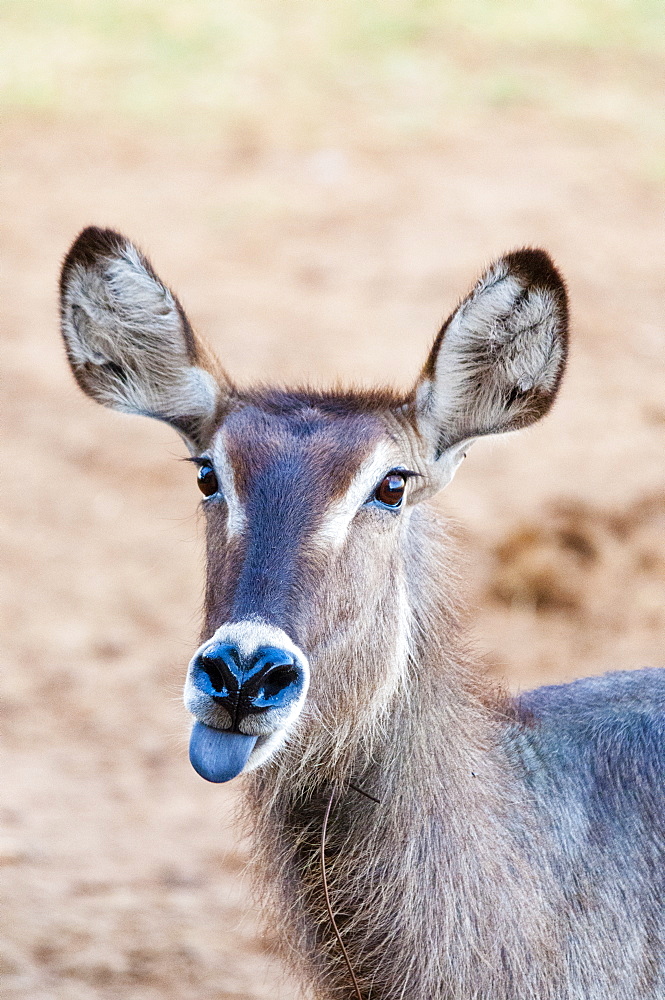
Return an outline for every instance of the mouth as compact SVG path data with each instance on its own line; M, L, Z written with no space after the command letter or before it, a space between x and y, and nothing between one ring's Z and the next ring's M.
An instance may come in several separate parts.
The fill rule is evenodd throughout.
M281 729L260 735L248 735L235 731L217 729L196 719L190 735L189 752L189 759L195 771L206 780L213 783L223 783L231 780L243 772L251 771L270 758L275 751L284 741L287 732Z
M196 772L205 779L214 783L222 783L234 779L246 766L259 737L236 732L215 729L197 720L191 732L189 748L189 759Z
M194 717L189 749L190 762L199 775L210 782L223 783L266 762L285 740L290 727L300 713L308 689L309 669L306 657L281 629L252 620L222 625L210 639L203 643L190 662L184 695L185 705Z

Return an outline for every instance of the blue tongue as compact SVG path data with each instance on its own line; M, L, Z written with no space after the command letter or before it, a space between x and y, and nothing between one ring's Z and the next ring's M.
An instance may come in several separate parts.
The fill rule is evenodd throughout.
M210 782L219 783L229 781L238 775L244 768L258 737L238 733L214 729L198 721L194 725L190 737L189 754L190 762L199 775Z

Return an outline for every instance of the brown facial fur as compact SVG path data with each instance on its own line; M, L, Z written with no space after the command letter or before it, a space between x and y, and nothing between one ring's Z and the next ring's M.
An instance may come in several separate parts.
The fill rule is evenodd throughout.
M397 418L387 419L382 398L374 408L358 396L358 411L354 414L344 397L302 394L271 394L262 397L255 393L247 400L240 398L217 436L232 473L238 498L246 513L247 524L241 536L226 547L226 512L224 503L208 504L208 582L204 633L211 634L223 622L257 617L283 629L308 651L314 636L321 633L322 625L312 613L316 593L333 585L329 577L330 554L314 540L328 510L345 494L360 465L381 439L396 436ZM401 454L410 457L405 446Z

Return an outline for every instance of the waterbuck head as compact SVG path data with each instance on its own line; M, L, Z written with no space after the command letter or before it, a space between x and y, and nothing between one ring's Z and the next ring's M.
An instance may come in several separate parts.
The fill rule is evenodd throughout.
M474 439L524 427L546 413L555 397L566 357L567 306L563 282L545 252L531 249L511 253L494 263L444 324L412 392L323 392L237 389L196 337L178 300L158 278L148 261L127 239L111 231L88 228L77 238L64 263L61 282L62 328L71 368L82 390L105 406L170 422L185 440L196 468L207 526L207 586L202 641L189 666L184 699L195 720L189 751L194 768L211 781L223 781L259 765L312 727L369 726L396 698L407 671L412 612L407 584L410 560L422 537L425 501L449 482Z

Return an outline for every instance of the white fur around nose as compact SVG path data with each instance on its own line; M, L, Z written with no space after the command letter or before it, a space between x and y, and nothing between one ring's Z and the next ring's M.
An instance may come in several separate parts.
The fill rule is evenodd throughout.
M244 658L249 658L262 647L271 646L290 652L298 662L304 672L304 684L298 700L291 705L286 713L278 710L272 710L264 720L249 720L249 734L261 736L244 769L244 773L252 770L270 758L286 738L289 729L294 725L302 710L309 689L310 670L307 658L303 652L282 629L257 619L250 619L221 625L210 638L201 645L190 662L184 692L185 707L200 721L219 728L219 707L211 707L211 699L197 689L192 680L198 657L214 644L225 643L234 644Z
M339 548L343 543L350 524L358 510L369 498L373 491L384 476L399 464L399 457L395 448L389 441L385 440L380 442L359 468L352 480L344 496L335 502L327 512L314 540Z
M278 648L290 653L307 668L307 659L302 651L282 629L257 619L249 619L239 622L227 623L219 627L208 641L201 646L199 653L213 643L229 643L235 645L243 657L249 658L261 647L269 646Z

